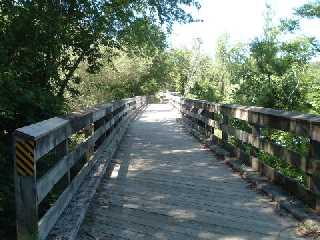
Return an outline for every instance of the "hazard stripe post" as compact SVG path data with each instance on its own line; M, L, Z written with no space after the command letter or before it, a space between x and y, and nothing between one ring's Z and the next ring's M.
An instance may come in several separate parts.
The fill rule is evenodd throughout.
M18 239L26 240L37 239L38 221L38 207L36 193L35 189L36 183L35 151L35 143L33 140L19 136L16 136L14 142L15 170L15 189L16 203L17 229Z
M17 138L15 147L16 161L16 165L17 173L21 176L33 176L34 174L34 147L35 143L33 141L29 140L24 141Z

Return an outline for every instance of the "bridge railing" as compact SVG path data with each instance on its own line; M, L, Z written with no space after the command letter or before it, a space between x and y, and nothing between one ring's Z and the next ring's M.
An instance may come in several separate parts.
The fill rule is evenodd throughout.
M85 111L76 112L64 117L55 117L32 125L17 129L14 137L15 151L14 157L15 161L15 186L17 225L18 240L41 239L45 239L50 231L93 166L98 160L95 156L106 148L101 146L111 146L113 155L123 134L130 121L138 112L142 108L147 104L147 97L139 97L141 96L101 105ZM39 206L53 189L63 178L67 178L67 183L63 191L59 196L54 203L43 216L39 216ZM54 158L54 164L41 173L40 167L41 163L47 161L50 156ZM85 140L80 143L73 139L78 134L85 134ZM77 164L84 160L84 164L80 165L80 169L74 169Z
M220 144L234 156L253 168L254 170L259 171L270 180L280 185L286 190L303 200L317 210L320 210L320 116L300 113L290 112L259 107L242 106L233 104L224 104L214 103L202 100L187 99L169 94L168 97L172 105L180 110L184 120L188 126L207 138L210 143L215 144ZM283 132L288 133L295 137L300 136L306 140L307 150L307 154L302 154L287 146L278 142L273 141L263 133L266 129L273 130L279 130ZM270 166L267 161L262 161L257 156L257 151L261 151L269 155L277 158L286 163L292 169L296 169L304 175L306 181L305 185L280 171ZM246 151L243 147L249 145L251 150ZM231 140L235 140L237 144L233 144Z

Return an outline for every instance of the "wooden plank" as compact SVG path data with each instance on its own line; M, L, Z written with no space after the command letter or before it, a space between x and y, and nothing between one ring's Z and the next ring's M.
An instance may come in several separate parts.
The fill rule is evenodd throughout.
M85 142L84 142L78 145L75 150L70 153L57 162L54 167L53 167L44 175L39 179L36 185L37 192L37 196L39 203L43 200L53 187L68 171L75 163L81 159L81 158L88 150L89 149L93 147L95 142L93 137L92 137Z
M103 230L107 229L119 235L107 235L111 237L132 239L138 236L133 233L127 236L128 231L135 230L136 233L146 234L146 239L160 238L177 239L216 239L214 233L222 233L221 237L236 239L275 239L280 231L293 223L282 219L272 212L272 208L266 206L265 202L258 200L259 196L253 191L231 171L224 172L228 169L211 154L206 151L196 142L182 131L172 131L176 120L167 112L163 111L163 119L159 119L159 115L153 118L151 110L143 116L153 121L152 125L148 124L132 129L129 137L121 148L118 157L121 165L117 178L101 181L100 190L86 216L87 220L81 227L78 239L88 239L88 233L92 234L92 238L108 238ZM232 190L242 182L243 186L243 193L241 197ZM201 180L194 181L193 176L189 171L194 171L193 175L198 170ZM223 172L225 176L234 178L227 183L222 177ZM110 227L110 221L116 220L118 221L111 227L118 226L116 230ZM252 207L256 210L249 215L247 209ZM212 188L222 188L213 194ZM156 148L145 148L149 144L156 146ZM163 121L167 121L170 126L162 125ZM263 236L258 234L255 232L263 232ZM284 237L282 233L280 238L293 239ZM159 174L159 170L167 174ZM264 217L257 219L256 215ZM170 232L170 237L164 234ZM218 208L223 204L225 208ZM206 192L212 192L211 196ZM112 194L115 190L117 194Z
M44 198L50 191L52 188L67 172L85 153L87 151L94 146L94 144L99 137L101 137L104 132L111 127L110 121L103 126L96 130L93 136L92 136L86 141L77 146L75 150L64 157L52 168L43 176L38 180L37 187L37 198L40 203ZM118 114L123 114L123 112ZM112 136L113 137L114 133Z
M46 154L60 143L65 140L74 133L86 127L93 122L94 119L101 117L104 111L95 114L94 109L89 110L76 112L62 118L57 117L34 124L23 128L17 129L15 133L17 136L21 136L29 138L36 141L36 145L35 160L39 159ZM114 102L115 109L121 108L121 102ZM110 105L104 107L112 109Z
M60 159L66 156L66 154L67 156L69 151L68 148L68 140L64 140L63 142L56 146L55 151L55 157L56 159ZM70 170L66 171L68 172L68 185L71 181L71 175Z
M304 156L303 156L296 152L290 150L278 144L270 142L256 135L251 134L241 130L236 129L230 126L226 127L214 120L206 118L207 117L197 115L192 113L188 111L183 111L188 115L194 118L202 121L210 126L216 128L223 129L243 142L248 143L259 149L260 149L272 155L276 156L290 164L300 169L305 172L308 172L308 159Z
M106 103L108 104L104 104L96 107L93 109L97 109L93 112L93 122L95 122L99 120L104 117L105 117L105 116L108 112L112 112L113 110L113 105L110 103Z
M310 150L309 155L311 159L310 163L309 164L309 168L311 168L311 172L312 172L311 176L309 179L309 189L317 195L317 197L315 207L316 211L320 212L320 142L311 140L310 143Z
M235 118L246 121L251 124L272 128L294 133L295 134L309 137L314 140L320 141L320 116L316 115L285 111L259 107L248 106L244 106L233 104L221 104L208 102L204 102L207 107L209 111L223 114L233 118ZM185 101L189 104L196 106L204 105L203 101L201 100L186 99Z
M71 183L60 196L56 202L53 207L51 207L48 211L42 218L39 222L39 235L41 240L46 238L46 237L63 211L70 201L74 194L77 190L82 182L84 178L88 173L97 160L95 158L86 163L85 165ZM114 132L107 138L102 146L109 145L113 141L115 141L117 145L119 141L119 135L118 137L115 135L116 131L112 131ZM116 128L120 130L120 125ZM96 152L96 156L100 155ZM103 150L101 147L99 151ZM116 148L112 151L115 152ZM125 132L123 130L122 134Z
M246 164L252 167L266 177L275 183L283 187L287 191L293 194L303 201L307 203L312 207L316 209L319 204L319 198L316 193L314 193L303 187L300 183L295 180L285 176L275 169L260 161L256 158L249 155L240 149L227 143L227 149L232 152L235 157L239 159ZM301 156L294 152L284 148L276 144L273 144L269 142L266 145L263 141L266 141L263 139L259 139L259 135L254 135L228 126L226 129L229 130L229 133L236 136L239 140L254 145L261 148L261 144L264 146L265 151L273 155L278 154L278 156L283 157L287 162L298 165L296 159L301 160ZM306 163L302 164L302 168L305 168ZM219 140L217 143L222 144ZM263 142L259 144L259 140ZM196 134L200 134L199 132Z
M36 142L36 147L34 156L34 160L36 161L66 139L71 135L72 130L71 130L69 121L61 118L56 117L29 126L18 129L15 132L15 136L19 136L24 138L31 139Z
M56 202L41 219L38 226L39 228L39 239L44 240L48 234L51 229L54 225L61 214L70 201L82 182L84 178L88 173L92 167L95 162L95 161L92 160L85 164L85 165L80 171L76 177L75 177L71 183L60 196Z
M97 179L103 177L101 170L99 170L99 176L94 175L89 177L89 179L83 182L84 186L79 190L72 200L72 205L70 206L73 211L77 211L77 213L71 212L71 215L68 209L63 213L62 217L64 221L72 222L72 227L62 223L57 223L56 228L57 226L58 230L56 229L50 234L49 239L55 239L58 237L62 239L74 239L82 221L87 207L90 202L90 198L92 197L95 190L84 190L86 195L85 197L81 196L83 193L81 190L85 187L95 187L101 181ZM104 162L103 164L104 166L109 165L110 160L117 148L116 139L124 134L126 126L123 125L124 128L117 135L115 130L113 134L109 139L109 140L104 142L103 145L104 147L99 148L96 154L100 156L99 160L95 164L94 168L101 168L101 163ZM80 206L78 202L73 202L80 199ZM127 121L123 122L126 123ZM95 183L91 182L94 181ZM126 120L126 118L123 119Z
M54 204L38 223L38 204L43 200L53 187L87 151L93 147L95 142L109 129L113 128L111 134L105 139L104 144L110 145L112 154L118 149L111 144L118 145L131 120L145 104L147 97L136 97L94 107L94 108L74 113L64 117L57 117L15 130L15 136L27 140L32 140L36 146L32 150L33 161L32 176L21 176L21 169L16 168L18 163L15 164L15 182L18 240L40 239L44 239L60 215L95 162L95 158L89 161L80 171ZM74 151L68 154L67 139L74 133L86 128L101 119L106 118L108 114L114 113L112 119L98 127L90 138L85 142L78 145ZM36 161L53 149L55 149L57 158L61 158L58 163L36 182ZM98 155L102 148L98 148L96 154ZM136 106L138 100L140 106ZM17 171L20 171L18 175Z
M36 141L40 138L60 128L65 128L68 124L68 120L62 119L64 118L55 117L31 125L16 129L16 130L15 134L23 136L29 138Z
M38 220L38 208L36 194L34 190L35 182L35 176L16 176L15 185L16 214L17 234L17 239L22 240L36 239L38 235L38 226L37 228Z
M308 161L307 157L303 156L296 152L290 150L280 145L266 140L257 135L251 134L247 132L234 128L230 126L224 126L216 121L202 116L201 118L196 116L196 119L199 119L204 122L208 125L215 128L221 129L228 132L231 136L232 135L241 141L252 145L257 148L262 150L272 155L276 156L290 164L300 169L305 172L309 172L307 165ZM196 115L191 113L191 114L187 112L188 115L192 117Z
M93 110L89 109L91 110L86 110L82 111L74 112L65 117L67 119L71 122L70 123L72 129L72 133L74 133L85 128L89 125L93 123Z
M230 135L234 136L235 137L239 140L245 143L248 143L255 147L264 151L272 155L276 156L285 161L291 165L302 170L302 171L307 172L307 158L303 156L296 152L290 150L278 144L274 143L271 142L258 136L256 136L247 132L228 126L227 128L226 128Z
M106 130L106 127L110 128L110 122L102 126L86 141L77 146L75 150L64 157L52 168L43 176L38 180L37 187L37 198L40 203L50 191L53 187L67 172L89 149L93 147L97 139L102 136Z

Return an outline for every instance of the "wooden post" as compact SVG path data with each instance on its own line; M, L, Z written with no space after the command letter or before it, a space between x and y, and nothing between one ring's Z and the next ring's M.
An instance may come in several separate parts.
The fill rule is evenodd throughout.
M254 136L260 136L261 134L261 128L256 125L251 125L252 133Z
M62 158L63 157L68 154L68 141L67 139L63 141L55 147L55 156L57 159L57 160ZM71 176L70 169L68 171L68 184L70 184L71 180Z
M215 131L213 126L210 126L210 142L211 144L215 144L214 137L214 133ZM209 112L211 113L211 117L213 118L210 118L210 116L208 117L213 120L215 120L215 113L213 112Z
M224 130L222 130L222 142L224 146L228 143L228 134L226 130L226 129L228 126L229 120L228 116L224 115L222 115L222 123Z
M93 135L93 132L94 128L93 124L91 124L87 126L83 131L86 138L87 138ZM85 155L86 159L86 161L89 161L95 150L95 146L91 147L87 150Z
M251 164L252 169L256 171L259 171L260 167L260 163L257 157L257 153L256 150L253 157L251 154L250 159L250 161L249 161ZM260 137L261 135L261 128L259 126L255 125L251 125L252 135L256 137Z
M99 120L95 122L94 123L93 130L94 132L100 128L100 127L105 125L105 121L106 123L105 117L104 117ZM94 148L95 150L98 149L98 148L101 144L105 138L105 134L103 135L98 139L96 140Z
M14 139L14 161L15 189L16 211L17 235L17 240L33 240L38 238L38 207L36 189L36 175L35 146L35 142L31 140L25 139L15 136Z
M310 168L312 173L311 176L308 176L308 185L309 189L317 195L317 197L315 205L315 210L319 212L320 212L320 142L316 141L315 141L311 139L310 141L309 164L308 164Z

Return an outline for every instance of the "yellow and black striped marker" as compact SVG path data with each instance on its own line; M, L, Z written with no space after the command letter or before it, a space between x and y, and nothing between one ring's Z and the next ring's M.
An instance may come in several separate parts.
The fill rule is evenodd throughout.
M35 144L33 141L29 140L22 140L16 139L16 149L15 147L16 154L16 167L18 175L23 176L33 176L34 174L34 150Z

